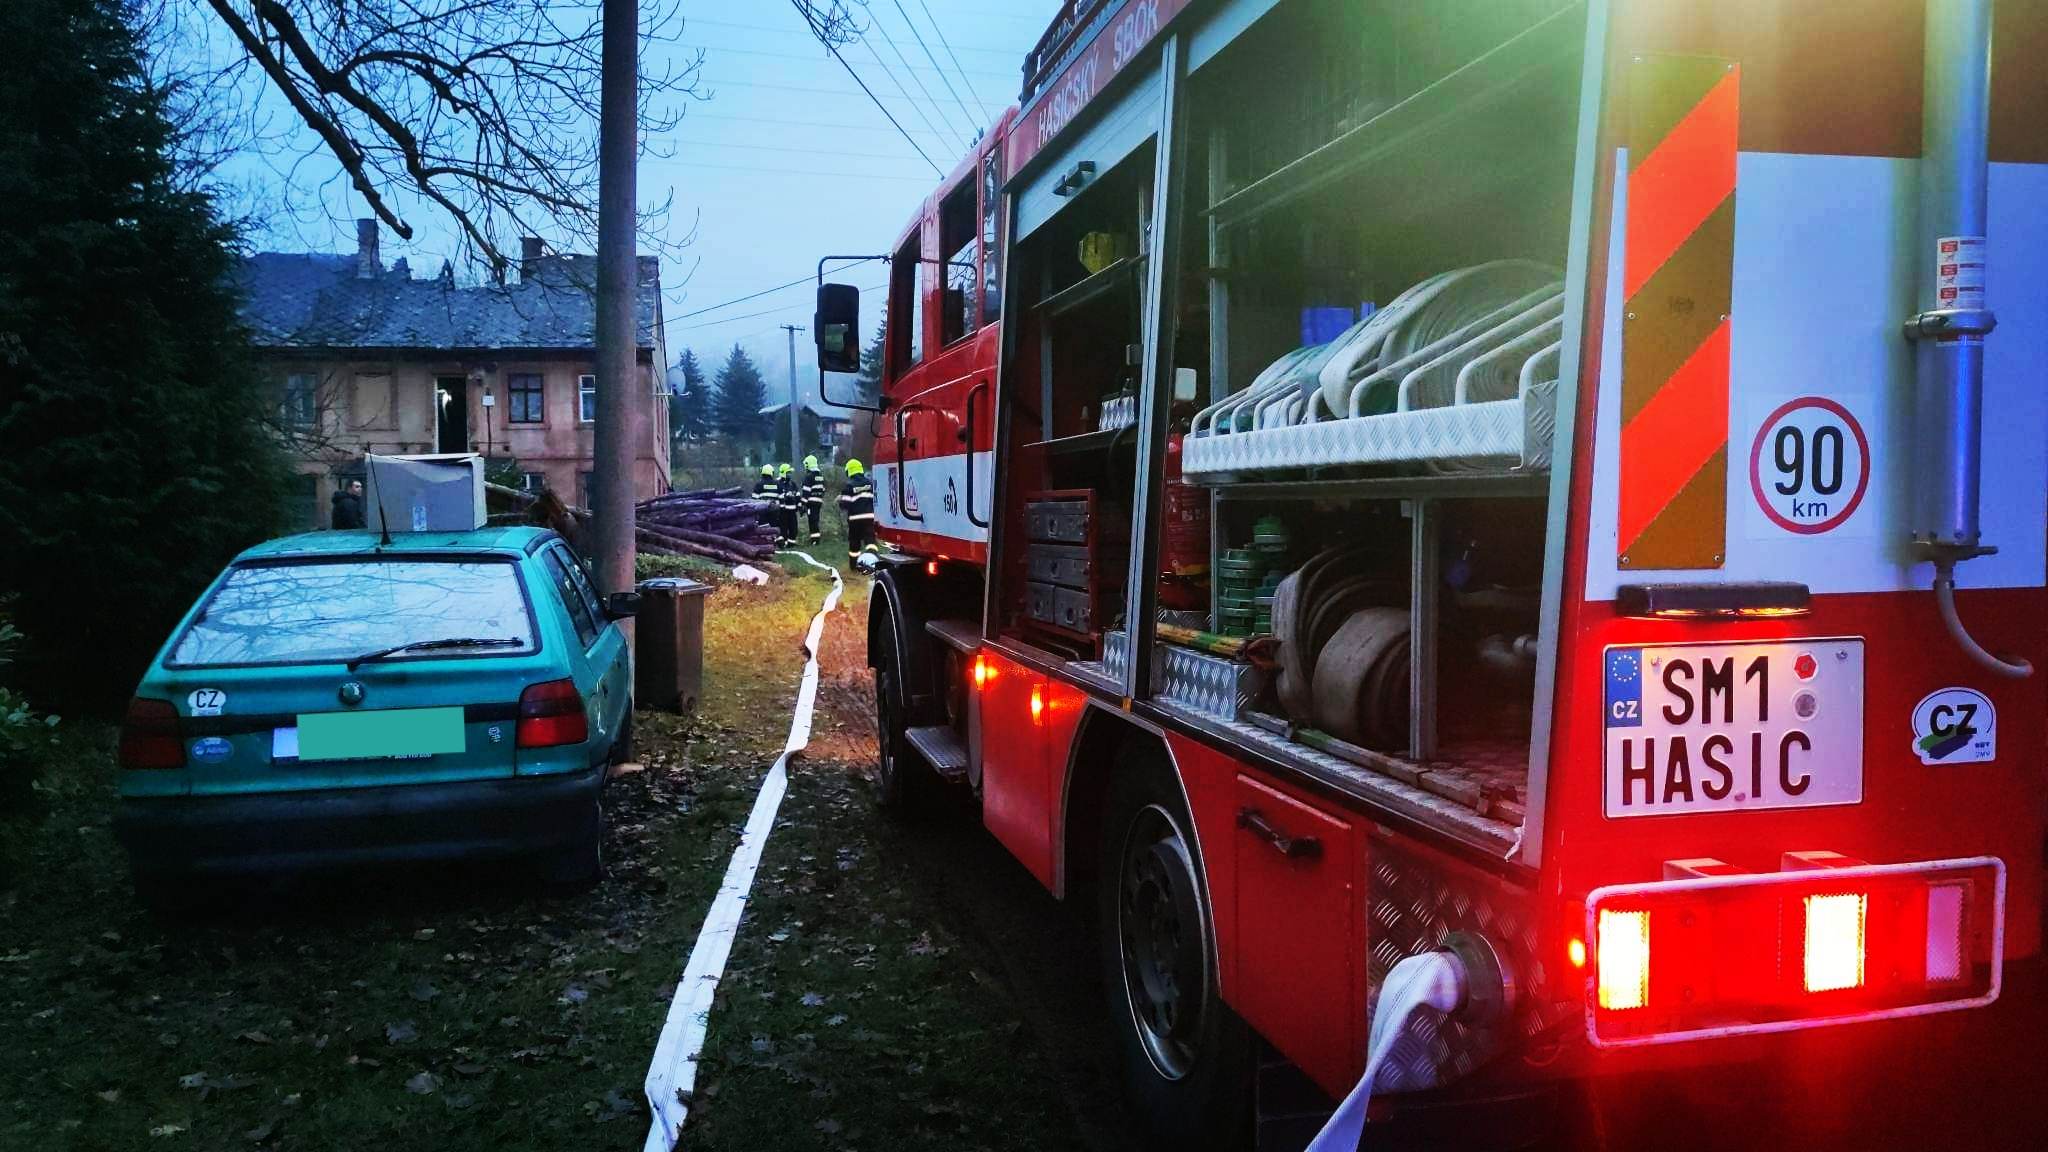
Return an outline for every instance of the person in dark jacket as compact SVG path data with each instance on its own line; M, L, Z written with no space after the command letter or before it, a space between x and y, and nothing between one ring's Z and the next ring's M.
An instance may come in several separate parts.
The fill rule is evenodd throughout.
M810 544L815 545L821 541L820 520L825 491L824 478L816 455L807 455L803 462L804 471L800 494L807 517Z
M349 530L362 529L366 526L363 498L363 486L361 481L351 479L340 485L331 497L331 527L336 530Z
M756 500L774 504L778 496L778 487L776 483L775 470L772 464L764 463L761 467L760 476L752 490L752 497ZM761 524L780 525L780 508L771 507L762 513Z
M780 516L781 547L792 547L797 543L801 493L791 465L786 463L779 465L777 477L778 493L777 499Z
M867 475L861 462L856 459L847 461L845 484L839 497L839 504L846 520L847 544L850 563L858 563L863 552L874 549L874 492L872 479Z

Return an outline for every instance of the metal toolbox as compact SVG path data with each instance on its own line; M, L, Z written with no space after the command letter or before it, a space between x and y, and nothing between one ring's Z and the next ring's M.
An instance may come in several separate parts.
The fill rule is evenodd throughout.
M1027 584L1027 615L1035 621L1075 633L1091 633L1094 629L1093 596L1087 591L1033 581Z
M1066 545L1031 543L1026 548L1028 580L1035 582L1053 584L1071 588L1085 589L1089 587L1093 566L1089 547L1081 545Z
M1028 540L1080 545L1088 544L1093 519L1089 500L1043 500L1026 503L1026 535Z

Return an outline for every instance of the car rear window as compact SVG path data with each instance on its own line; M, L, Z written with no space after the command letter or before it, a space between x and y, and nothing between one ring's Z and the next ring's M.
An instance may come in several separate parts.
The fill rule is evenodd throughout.
M375 558L240 566L230 571L174 645L167 663L173 667L335 662L398 646L452 638L517 641L517 645L436 650L432 656L515 655L537 651L535 626L514 564L510 561L398 558Z

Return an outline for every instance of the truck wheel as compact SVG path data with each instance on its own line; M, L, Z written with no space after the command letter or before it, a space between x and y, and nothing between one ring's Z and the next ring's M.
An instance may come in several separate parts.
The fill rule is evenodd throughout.
M1249 1030L1220 999L1215 969L1215 944L1194 849L1192 826L1170 768L1155 754L1126 755L1111 782L1103 819L1097 889L1099 951L1126 1090L1154 1148L1167 1149L1222 1149L1246 1146L1253 1064Z
M904 722L896 704L898 680L893 662L885 657L875 672L877 732L876 800L879 806L895 814L905 814L915 806L920 789L919 773L924 769L908 745L904 733Z

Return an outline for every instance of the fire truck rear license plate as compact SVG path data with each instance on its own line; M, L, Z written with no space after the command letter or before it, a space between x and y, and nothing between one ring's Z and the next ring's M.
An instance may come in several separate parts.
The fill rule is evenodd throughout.
M1605 653L1605 816L1624 817L1852 804L1862 800L1863 734L1863 642L1857 638L1608 648Z

